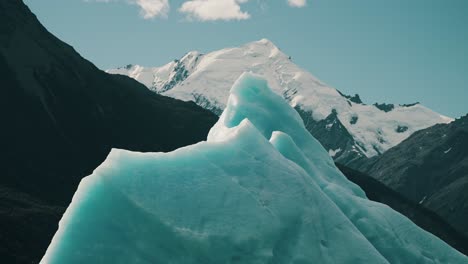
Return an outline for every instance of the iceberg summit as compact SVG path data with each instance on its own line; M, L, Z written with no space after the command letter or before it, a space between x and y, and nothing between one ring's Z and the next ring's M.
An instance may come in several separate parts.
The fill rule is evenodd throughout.
M140 153L114 149L103 164L81 182L41 263L61 264L90 263L178 263L182 264L259 263L373 263L468 263L468 258L385 205L370 201L359 187L349 181L335 166L327 151L307 131L300 116L281 97L270 90L265 80L251 74L243 74L232 87L227 105L217 124L211 129L207 141L185 147L169 153Z

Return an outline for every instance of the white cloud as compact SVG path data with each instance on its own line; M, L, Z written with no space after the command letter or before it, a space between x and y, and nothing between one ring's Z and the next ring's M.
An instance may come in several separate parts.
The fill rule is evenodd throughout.
M229 20L244 20L250 18L250 14L241 10L241 4L245 3L249 0L191 0L183 3L179 10L182 13L186 14L189 19L194 19L202 21Z
M307 3L306 4L306 0L288 0L288 4L293 7L305 7Z
M160 17L167 17L170 7L168 0L129 0L130 2L135 4L139 6L141 9L140 11L143 18L148 19L154 18L159 16Z
M101 2L105 3L114 2L124 2L136 5L140 7L140 12L141 16L145 19L151 19L157 17L162 17L166 18L168 15L170 9L169 0L124 0L126 1L120 0L84 0L87 2Z

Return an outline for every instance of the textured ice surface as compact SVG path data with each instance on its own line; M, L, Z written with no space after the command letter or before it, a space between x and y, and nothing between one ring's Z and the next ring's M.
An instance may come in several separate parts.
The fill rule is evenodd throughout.
M226 108L219 121L211 130L207 141L166 153L138 153L114 149L105 162L90 176L83 179L41 263L280 263L467 263L468 259L437 238L419 228L406 218L384 205L369 201L361 189L349 181L336 169L330 156L323 148L305 129L300 117L284 100L269 89L265 81L246 73L234 85Z

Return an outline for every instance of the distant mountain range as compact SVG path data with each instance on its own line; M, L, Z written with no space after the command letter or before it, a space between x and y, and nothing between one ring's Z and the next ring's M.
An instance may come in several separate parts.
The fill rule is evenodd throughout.
M204 54L194 51L188 53L181 58L160 67L147 68L137 65L130 65L106 71L110 73L127 75L146 85L149 89L157 93L186 101L194 101L199 105L218 114L224 109L230 88L243 72L253 72L265 78L275 92L283 96L301 115L308 129L322 144L336 161L346 165L353 164L381 154L410 136L414 132L431 126L438 123L449 123L452 119L437 113L418 103L398 105L390 104L365 104L358 95L348 96L322 82L318 79L292 62L291 58L266 38L240 47L228 48Z
M367 173L408 198L432 210L437 213L458 229L468 235L468 179L468 114L449 124L439 124L415 133L401 143L380 156L371 159L357 169Z

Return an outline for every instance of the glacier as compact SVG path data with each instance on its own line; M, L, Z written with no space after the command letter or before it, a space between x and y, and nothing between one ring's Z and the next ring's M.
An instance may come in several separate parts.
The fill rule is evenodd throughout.
M337 169L328 153L306 129L300 116L283 98L272 91L265 80L250 73L244 73L233 85L225 108L219 120L211 130L206 141L167 153L140 153L117 149L113 149L103 164L81 182L41 263L282 263L468 263L468 258L385 205L370 201L359 187L351 182Z

